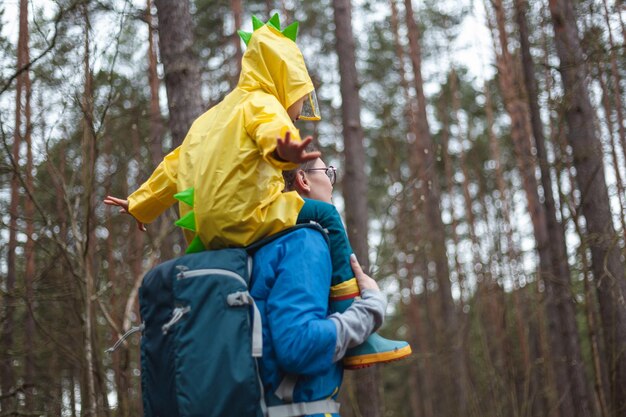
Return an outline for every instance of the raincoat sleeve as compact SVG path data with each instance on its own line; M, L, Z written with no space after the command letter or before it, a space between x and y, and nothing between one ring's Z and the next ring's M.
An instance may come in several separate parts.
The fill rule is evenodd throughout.
M248 101L244 107L245 123L245 128L248 134L256 144L263 158L272 165L281 170L289 170L298 168L298 164L280 160L275 157L274 152L276 148L278 136L283 138L288 131L291 132L291 140L300 142L301 140L298 129L293 124L286 111L276 98L267 94Z
M290 234L288 239L281 244L281 256L277 257L276 273L277 277L267 301L267 309L270 332L278 363L284 372L301 375L314 375L324 373L332 366L337 338L336 325L327 318L330 277L332 270L328 247L322 235L315 231L301 230Z
M173 197L177 192L177 176L179 153L179 146L167 155L155 170L147 181L143 183L140 187L128 197L129 207L129 212L139 221L143 223L149 223L155 220L159 215L176 202Z

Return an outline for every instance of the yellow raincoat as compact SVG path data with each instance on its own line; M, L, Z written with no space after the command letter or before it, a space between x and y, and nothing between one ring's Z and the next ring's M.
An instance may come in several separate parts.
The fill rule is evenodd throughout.
M301 53L295 43L270 26L266 25L254 31L242 60L242 70L237 87L218 104L199 117L193 124L182 144L166 156L148 180L136 191L128 197L130 213L141 222L149 223L174 203L174 194L194 187L194 205L196 231L205 247L209 249L248 245L261 238L275 233L295 224L303 200L294 192L283 193L284 185L281 171L296 168L295 164L277 160L274 155L277 139L290 130L292 140L301 141L300 137L285 109L314 90ZM185 204L179 204L181 218L192 209ZM185 233L188 243L194 238L194 233L186 229Z

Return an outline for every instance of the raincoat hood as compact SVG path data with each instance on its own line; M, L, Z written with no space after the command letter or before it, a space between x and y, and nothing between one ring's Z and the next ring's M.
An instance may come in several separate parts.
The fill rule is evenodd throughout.
M259 89L275 96L282 105L286 109L302 97L314 91L314 87L306 68L303 56L296 44L290 39L274 28L267 24L252 33L242 60L242 68L238 87L247 91L253 91Z

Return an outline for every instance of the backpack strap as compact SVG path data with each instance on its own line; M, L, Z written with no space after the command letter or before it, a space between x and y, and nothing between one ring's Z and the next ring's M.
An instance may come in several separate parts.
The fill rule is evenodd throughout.
M293 393L298 380L298 376L294 374L287 374L283 379L278 387L275 392L275 395L281 400L287 403L293 403Z
M340 404L333 400L328 399L326 400L322 400L310 402L294 403L268 407L268 417L293 417L317 414L327 414L325 413L333 414L339 412Z
M330 399L308 402L292 403L294 390L298 380L298 375L292 374L286 374L275 392L275 396L287 404L272 406L268 408L267 417L295 417L314 414L331 414L339 412L340 404L334 400Z
M308 228L316 230L320 232L324 237L328 245L330 245L330 241L328 237L328 233L319 223L312 221L311 222L298 224L281 231L272 235L259 240L253 243L245 248L249 255L253 255L257 250L275 240L285 235L300 229L304 228Z
M254 300L248 291L239 291L234 293L228 294L227 299L227 304L230 306L234 306L251 305L253 309L252 338L252 346L251 348L253 357L262 357L262 348L263 342L261 316L260 312Z

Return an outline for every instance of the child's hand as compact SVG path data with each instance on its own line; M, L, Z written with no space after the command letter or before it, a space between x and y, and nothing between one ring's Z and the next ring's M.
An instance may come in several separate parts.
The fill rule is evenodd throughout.
M308 161L314 160L321 157L321 153L317 151L313 152L306 152L306 147L313 139L310 135L300 142L292 142L289 130L285 135L284 139L279 137L277 139L276 153L280 159L294 163L301 164Z
M126 200L110 196L107 196L103 202L108 205L120 207L119 212L128 214L132 216L128 210L129 207L128 200ZM146 231L145 225L136 219L137 224L140 231Z
M376 281L364 273L355 255L351 254L350 258L351 266L353 271L359 287L361 291L369 289L380 291L380 289Z

